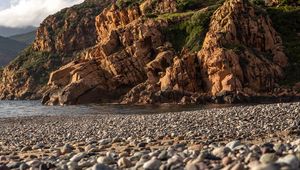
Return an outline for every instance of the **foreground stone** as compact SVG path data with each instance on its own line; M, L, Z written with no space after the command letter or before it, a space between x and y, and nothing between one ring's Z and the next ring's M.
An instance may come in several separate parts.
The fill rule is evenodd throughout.
M5 169L23 169L34 168L57 169L177 169L250 169L256 170L283 169L299 169L300 157L299 120L300 103L287 103L285 104L278 104L247 106L240 106L223 108L207 109L196 111L191 111L141 115L136 114L132 115L113 114L73 116L28 117L22 118L0 118L0 168Z

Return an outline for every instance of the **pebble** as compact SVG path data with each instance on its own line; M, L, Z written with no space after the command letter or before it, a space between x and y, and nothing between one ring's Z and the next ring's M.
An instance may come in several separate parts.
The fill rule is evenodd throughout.
M299 137L287 130L297 130L298 126L292 127L293 122L298 122L300 103L293 103L288 105L283 104L228 107L215 109L204 109L197 111L191 111L153 114L108 114L72 116L68 117L58 116L28 118L20 118L16 120L8 118L3 121L0 117L0 167L6 170L7 168L24 170L29 168L44 169L122 169L172 169L176 170L189 169L199 169L262 170L286 170L299 169L300 147ZM25 135L24 127L38 129L29 136ZM22 122L22 126L19 126L18 121ZM51 122L56 122L54 127ZM284 132L282 136L280 132Z
M87 155L85 154L87 153L79 153L75 155L69 160L73 162L78 162Z
M92 169L93 170L114 170L114 169L104 164L97 164L93 166Z
M114 164L115 163L114 159L109 156L102 156L98 158L97 161L98 163L103 164L109 164L107 165L111 164Z
M260 158L260 162L266 164L272 163L276 162L278 158L275 153L267 153L263 154Z
M128 168L132 166L132 164L130 160L124 157L123 157L119 159L117 163L120 168Z
M63 154L71 153L74 149L74 147L69 144L66 144L62 147L61 152Z
M232 150L234 150L234 148L242 144L241 143L239 140L235 140L233 141L232 141L227 144L226 143L226 147Z
M278 159L277 163L285 163L289 165L291 165L289 166L293 169L300 169L299 162L298 158L294 155L285 155L287 156Z
M155 158L157 157L152 157L150 160L144 163L143 168L146 170L155 170L159 169L159 168L161 164L161 163L160 161Z

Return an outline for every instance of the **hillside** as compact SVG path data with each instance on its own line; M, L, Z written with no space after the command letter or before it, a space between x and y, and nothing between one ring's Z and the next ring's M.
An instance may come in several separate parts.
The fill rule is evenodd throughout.
M35 99L43 97L43 103L51 105L56 104L74 104L96 102L118 102L126 104L185 103L226 102L245 102L250 97L268 96L274 98L285 96L299 96L299 89L295 83L300 82L299 60L299 7L296 1L264 1L230 0L225 1L219 0L202 1L186 0L119 0L115 2L102 0L89 0L81 4L63 10L54 15L49 16L40 26L37 31L34 43L5 68L2 74L3 78L0 84L0 99Z
M35 30L27 33L22 34L14 35L8 38L21 42L22 42L29 45L32 43L33 43L34 39L35 39L35 35L36 31Z
M36 30L36 27L30 26L22 28L14 28L10 27L0 26L0 36L7 37L9 37L15 35L27 33L32 31Z
M26 48L27 45L24 43L7 38L3 37L0 36L0 67L5 65L7 64L14 59L17 55L19 53L25 48Z

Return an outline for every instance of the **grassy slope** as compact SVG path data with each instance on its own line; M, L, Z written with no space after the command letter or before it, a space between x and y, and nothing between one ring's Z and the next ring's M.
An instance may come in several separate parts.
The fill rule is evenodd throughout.
M23 50L27 45L24 43L9 39L9 38L0 37L0 66L4 66L4 65L8 64L8 62L15 58L17 54Z
M9 37L11 39L21 42L25 43L29 45L30 44L34 41L35 37L35 32L37 31L32 31L24 34L20 34Z

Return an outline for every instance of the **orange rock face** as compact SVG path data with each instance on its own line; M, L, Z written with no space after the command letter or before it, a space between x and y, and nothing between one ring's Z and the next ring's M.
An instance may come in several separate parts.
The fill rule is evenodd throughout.
M5 67L1 77L2 81L0 81L0 99L40 99L45 90L45 85L49 77L49 73L72 60L77 52L96 44L97 36L95 36L96 32L95 23L95 16L101 12L104 7L108 6L111 2L110 0L95 1L95 3L91 0L87 0L83 4L65 9L54 15L52 15L45 19L38 29L34 43L12 62L7 66Z
M220 92L227 91L243 91L243 88L249 88L255 91L262 91L269 90L275 87L275 83L283 76L283 72L282 68L286 66L288 62L284 53L281 39L272 26L269 18L262 11L258 11L246 1L242 0L233 0L227 1L216 11L211 20L209 32L207 34L202 49L198 54L199 59L202 67L202 75L206 86L205 88L214 95Z
M272 26L271 21L265 13L255 8L245 0L229 0L216 10L211 18L210 25L201 50L194 52L184 48L178 51L173 48L176 44L168 43L169 36L166 32L174 23L189 19L193 12L188 12L181 16L173 12L178 12L178 5L175 0L145 0L138 4L134 4L129 7L121 8L113 4L98 13L97 17L91 17L89 8L83 13L69 9L66 13L70 15L67 19L58 21L57 15L48 17L38 30L36 40L33 45L33 49L37 51L44 51L69 55L78 52L77 57L70 62L63 61L64 66L51 73L47 86L43 88L40 87L30 91L32 84L29 73L24 82L26 86L22 85L17 89L28 88L17 93L30 92L35 93L37 89L45 91L42 103L49 105L58 105L98 102L117 102L125 104L137 103L141 104L168 103L197 103L207 100L208 96L220 96L220 94L233 93L254 96L262 92L268 92L277 87L277 83L284 75L283 69L289 63L284 53L281 39ZM154 10L153 14L162 16L157 18L147 17L149 10ZM8 83L12 89L2 96L8 96L16 87ZM197 12L207 12L210 8L205 8ZM171 12L175 19L169 19L173 16L163 15ZM4 71L8 76L9 71ZM56 36L52 36L53 30Z
M283 67L287 65L287 58L284 53L281 39L272 26L269 18L260 11L251 6L246 0L231 0L225 2L212 16L209 30L204 41L202 49L197 54L184 50L180 53L176 52L161 31L169 26L164 20L142 19L146 9L151 7L151 1L145 1L139 6L134 6L130 8L120 9L114 5L106 9L96 17L96 27L98 38L98 44L81 55L84 59L65 66L52 74L49 83L50 90L44 98L45 104L76 104L82 101L96 102L107 101L117 101L125 104L134 103L190 102L197 99L204 93L215 95L224 92L235 92L239 91L246 94L267 91L275 87L277 82L283 75ZM162 13L172 10L176 11L176 5L170 0L156 4L156 8ZM89 78L89 74L94 75Z

